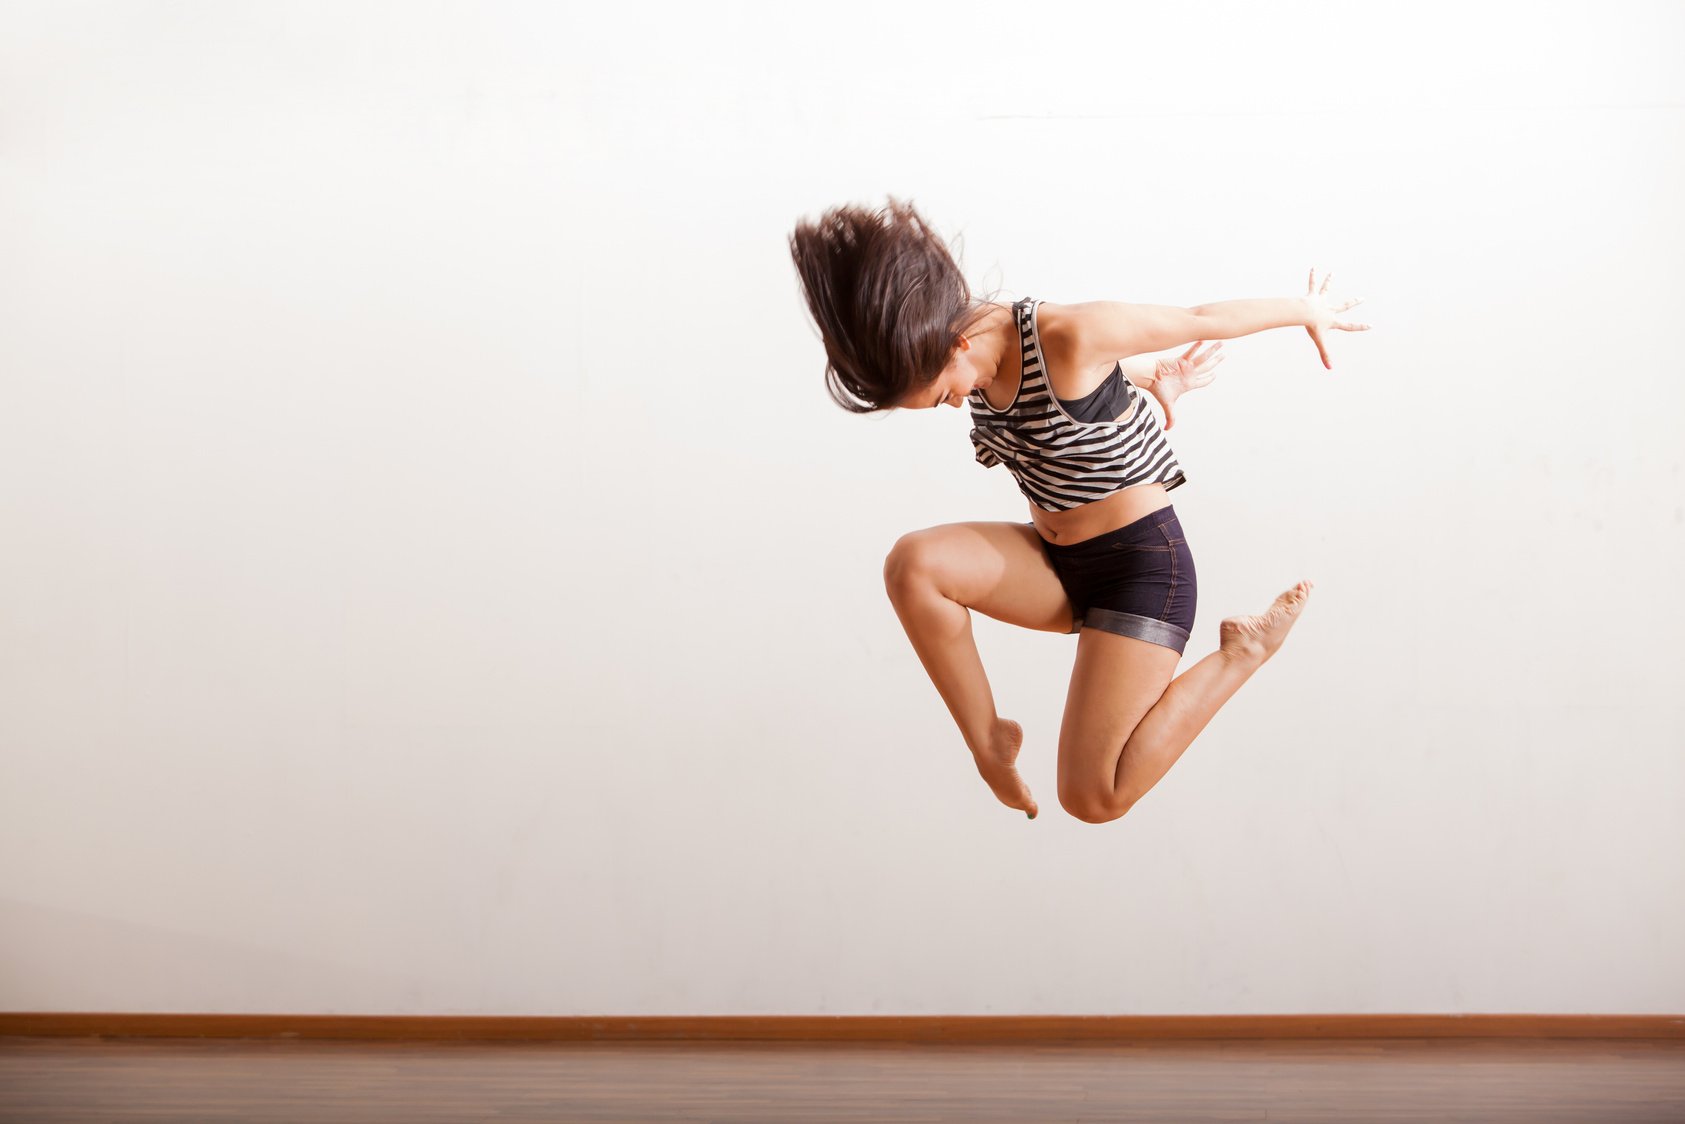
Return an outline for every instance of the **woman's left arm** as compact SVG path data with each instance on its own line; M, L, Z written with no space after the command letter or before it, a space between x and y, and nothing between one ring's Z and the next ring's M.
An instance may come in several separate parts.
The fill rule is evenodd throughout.
M1134 356L1120 360L1124 374L1137 386L1150 392L1159 402L1165 414L1165 430L1174 426L1173 405L1183 392L1208 385L1214 378L1214 368L1223 358L1221 341L1207 345L1200 340L1178 356L1161 359L1150 355Z

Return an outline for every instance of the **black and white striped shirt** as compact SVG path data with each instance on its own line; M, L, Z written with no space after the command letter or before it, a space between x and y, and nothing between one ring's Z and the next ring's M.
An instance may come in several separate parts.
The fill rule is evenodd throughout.
M1016 478L1021 492L1042 510L1067 510L1093 502L1124 488L1155 481L1172 490L1186 479L1144 395L1130 383L1125 390L1134 410L1121 420L1086 422L1073 418L1055 396L1044 368L1035 311L1041 301L1026 297L1012 305L1021 338L1022 376L1016 396L1005 410L995 410L979 388L968 396L973 426L970 433L978 462L987 468L1004 462Z

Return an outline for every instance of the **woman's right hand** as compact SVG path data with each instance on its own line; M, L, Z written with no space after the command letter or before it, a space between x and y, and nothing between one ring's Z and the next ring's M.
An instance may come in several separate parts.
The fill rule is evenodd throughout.
M1364 298L1358 297L1343 301L1327 292L1333 274L1326 275L1320 290L1316 287L1314 266L1311 270L1306 300L1309 307L1309 321L1306 328L1317 348L1326 369L1333 369L1322 333L1330 328L1348 331L1370 331L1370 325L1337 321L1334 316L1362 302Z

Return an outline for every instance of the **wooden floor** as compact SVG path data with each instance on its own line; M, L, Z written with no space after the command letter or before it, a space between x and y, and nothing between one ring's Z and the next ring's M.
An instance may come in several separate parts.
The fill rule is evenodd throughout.
M117 1122L300 1122L625 1121L1330 1121L1596 1122L1685 1122L1685 1040L1372 1039L1331 1041L1194 1041L1117 1044L943 1045L796 1043L416 1043L296 1040L0 1037L0 1121L10 1124Z

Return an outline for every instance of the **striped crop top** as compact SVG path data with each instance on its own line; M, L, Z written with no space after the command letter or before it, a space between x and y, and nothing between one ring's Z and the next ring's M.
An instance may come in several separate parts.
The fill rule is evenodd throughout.
M1117 372L1117 412L1134 407L1124 420L1080 421L1054 393L1045 373L1035 309L1041 302L1027 297L1012 305L1021 341L1022 375L1014 401L1004 410L995 410L979 388L967 396L973 424L970 434L978 462L985 467L1006 463L1028 500L1043 510L1068 510L1095 501L1130 486L1158 481L1171 490L1187 480L1143 394ZM1098 392L1079 401L1090 406Z

